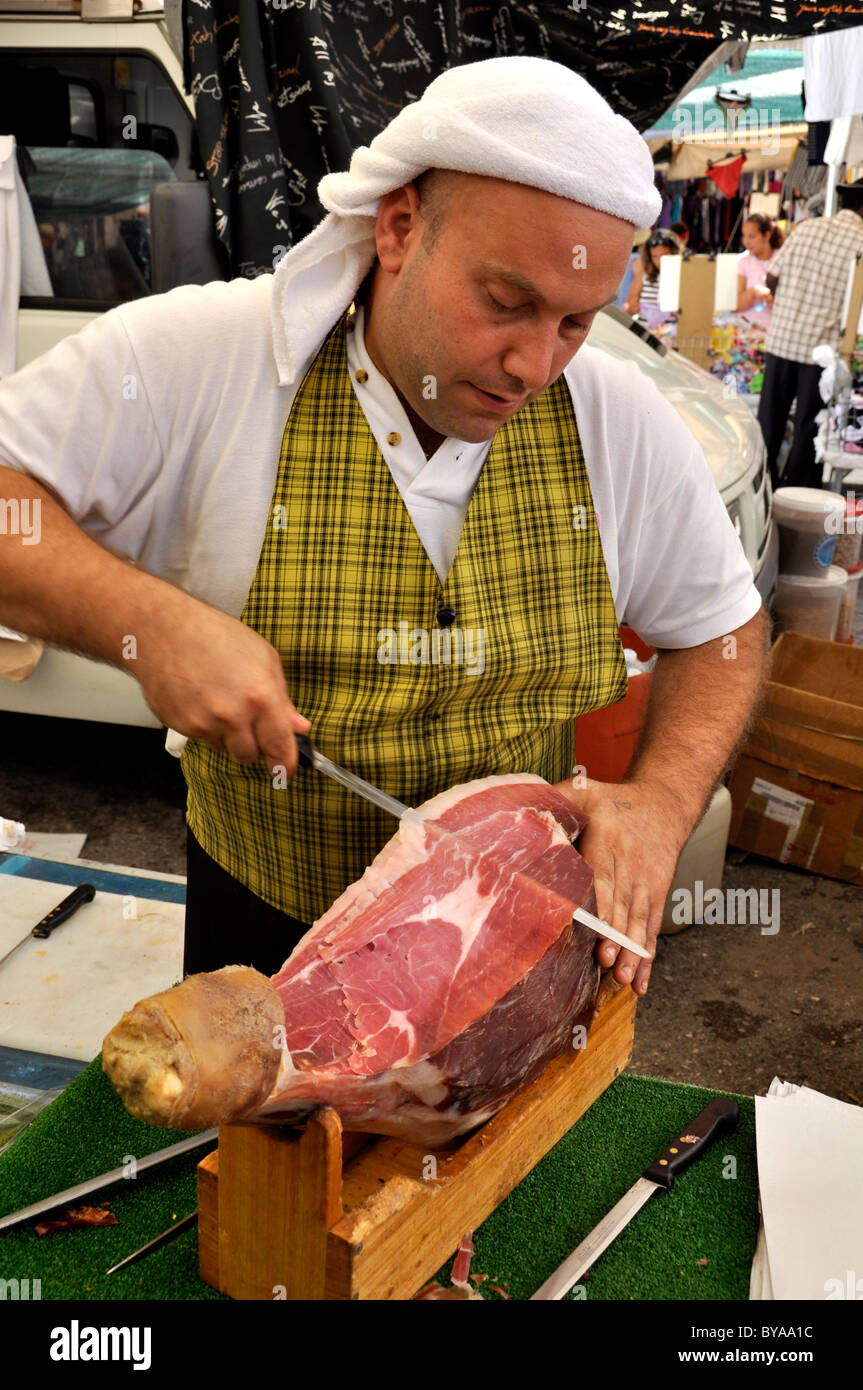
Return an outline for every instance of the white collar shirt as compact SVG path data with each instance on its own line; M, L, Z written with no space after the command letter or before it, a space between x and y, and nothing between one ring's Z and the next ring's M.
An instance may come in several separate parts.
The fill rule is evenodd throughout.
M470 499L493 438L475 444L453 437L447 437L428 459L395 389L375 365L366 349L364 335L364 306L358 306L354 331L347 334L347 354L352 386L378 446L407 509L420 540L443 585L451 567Z

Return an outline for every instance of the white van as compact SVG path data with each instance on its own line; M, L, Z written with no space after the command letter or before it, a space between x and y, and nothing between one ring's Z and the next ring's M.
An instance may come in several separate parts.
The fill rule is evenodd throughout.
M215 234L209 191L195 132L193 100L184 93L179 33L155 0L0 0L0 135L14 134L53 294L22 294L19 311L17 364L19 368L118 303L186 284L229 278L225 251ZM771 597L777 569L777 546L761 432L747 404L725 393L720 382L667 348L617 309L596 316L589 340L612 355L634 360L678 410L704 450L766 603ZM0 710L157 726L136 682L122 671L73 654L47 649L33 674L20 684L0 679Z

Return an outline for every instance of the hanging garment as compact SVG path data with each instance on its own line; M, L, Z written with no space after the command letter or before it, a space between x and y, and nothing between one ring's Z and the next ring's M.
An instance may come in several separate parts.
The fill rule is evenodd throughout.
M807 157L809 165L820 165L824 163L824 155L830 132L830 121L809 123L807 135Z
M16 139L10 135L0 135L0 378L14 373L17 363L17 332L19 300L22 295L53 296L53 291L33 210L18 167Z
M711 177L725 197L732 197L737 191L744 162L746 157L742 154L728 164L716 165L711 166Z
M359 404L347 373L346 313L335 324L305 376L285 425L268 527L242 617L281 653L290 697L311 721L314 740L323 752L411 806L461 782L496 773L526 771L556 782L571 774L575 717L623 698L628 684L614 605L569 390L564 376L498 428L471 498L453 565L443 585L425 552ZM393 833L394 818L312 770L301 769L287 785L275 785L264 763L244 764L200 741L188 741L183 753L190 830L207 854L260 898L301 921L313 923L362 872ZM482 670L457 660L459 636L484 651ZM326 460L326 468L307 467L307 460Z
M830 33L806 37L803 41L805 100L804 117L809 124L828 124L833 118L854 115L863 111L863 24Z

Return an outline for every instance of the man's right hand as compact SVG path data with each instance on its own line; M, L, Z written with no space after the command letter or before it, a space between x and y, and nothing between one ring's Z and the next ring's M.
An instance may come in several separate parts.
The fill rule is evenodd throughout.
M266 639L242 622L176 589L170 614L160 613L158 623L147 623L138 644L138 655L128 666L136 674L151 710L167 725L190 738L200 739L246 764L264 758L272 774L282 767L290 779L299 765L294 733L307 733L312 726L290 700L279 654Z

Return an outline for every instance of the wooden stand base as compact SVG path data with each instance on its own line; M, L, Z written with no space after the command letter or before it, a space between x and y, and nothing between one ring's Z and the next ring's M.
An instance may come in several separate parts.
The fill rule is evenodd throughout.
M626 1065L632 1053L636 999L629 986L608 997L592 1025L585 1048L552 1060L541 1076L454 1151L425 1152L398 1139L342 1131L338 1113L327 1107L314 1113L303 1128L227 1125L220 1128L218 1150L203 1160L198 1169L200 1272L205 1282L237 1299L410 1299L456 1249L464 1233L477 1227L580 1117Z

